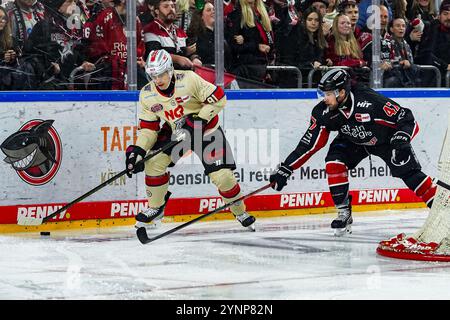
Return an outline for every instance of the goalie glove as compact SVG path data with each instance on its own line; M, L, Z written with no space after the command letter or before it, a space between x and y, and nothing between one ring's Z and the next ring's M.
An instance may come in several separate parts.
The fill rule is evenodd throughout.
M276 191L280 191L287 185L287 181L293 172L292 168L289 166L282 163L277 167L276 172L271 175L270 174L269 180L272 185L272 188L276 190Z
M402 165L408 162L411 154L410 136L406 133L402 131L396 131L390 140L390 143L392 147L392 162L398 165Z
M137 163L145 157L146 153L146 151L142 148L138 146L134 145L131 145L127 147L126 152L126 165L127 173L126 173L129 178L131 178L133 173L137 173L143 171L145 166L143 162L138 164Z

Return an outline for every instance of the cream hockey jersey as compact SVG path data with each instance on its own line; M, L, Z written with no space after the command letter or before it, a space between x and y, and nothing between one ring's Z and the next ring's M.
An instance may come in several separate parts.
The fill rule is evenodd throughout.
M139 116L139 136L136 144L146 150L151 149L157 140L157 135L161 125L161 121L165 122L171 127L173 131L177 129L177 124L181 124L181 119L190 114L197 114L201 118L208 121L207 130L215 130L218 126L218 113L224 108L226 101L226 97L223 89L208 82L192 71L186 70L181 71L177 70L174 73L175 79L175 83L173 95L169 97L163 94L153 82L148 83L145 87L141 89L139 100L141 106L141 110Z

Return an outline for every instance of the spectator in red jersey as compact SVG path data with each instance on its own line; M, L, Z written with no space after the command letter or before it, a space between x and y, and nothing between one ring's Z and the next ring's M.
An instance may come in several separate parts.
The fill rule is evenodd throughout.
M327 60L331 61L333 66L345 66L353 68L359 68L367 65L367 62L363 58L361 49L353 33L350 18L343 13L339 13L333 22L332 33L328 40L328 47L325 56Z
M338 6L338 11L343 13L349 17L354 35L360 47L363 54L364 60L368 62L368 65L370 65L372 60L372 35L367 32L363 32L357 25L359 18L359 9L356 0L342 0Z
M100 12L93 23L92 28L88 33L84 32L88 37L88 47L86 51L90 62L95 62L97 69L102 69L95 76L93 80L96 83L90 87L93 89L102 90L110 89L117 90L123 90L127 89L126 75L127 73L127 39L125 34L126 24L126 5L125 0L114 0L114 7L107 8ZM145 50L141 25L139 19L136 17L137 41L137 52L138 68L143 71L145 64L143 58Z

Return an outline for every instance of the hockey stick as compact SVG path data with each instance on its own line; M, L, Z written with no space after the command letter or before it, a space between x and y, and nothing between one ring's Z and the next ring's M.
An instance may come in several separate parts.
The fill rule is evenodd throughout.
M20 215L17 222L18 225L31 226L35 226L40 225L45 222L57 215L66 210L75 204L81 201L104 187L127 173L128 172L127 168L89 191L79 197L71 202L62 207L53 213L43 218L28 217ZM165 151L171 148L180 142L184 139L184 135L180 135L177 139L172 141L166 145L156 150L149 152L143 159L136 163L136 165L140 164L146 161L160 153Z
M148 237L145 227L141 227L137 229L136 233L139 240L142 244L147 244L175 232L192 224L211 215L221 211L233 205L238 202L246 199L271 187L272 184L268 184L254 191L235 200L216 209L198 217L178 226L167 231L152 238Z
M438 180L437 179L436 184L448 190L449 192L450 190L450 185L440 180Z

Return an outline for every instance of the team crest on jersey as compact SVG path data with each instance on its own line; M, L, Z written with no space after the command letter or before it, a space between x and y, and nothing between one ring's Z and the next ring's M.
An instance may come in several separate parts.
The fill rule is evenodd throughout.
M355 113L355 117L356 121L361 122L370 122L371 120L370 114L365 113L363 114L359 113Z
M154 104L150 109L151 111L155 113L158 112L162 111L163 110L163 106L160 104Z

